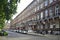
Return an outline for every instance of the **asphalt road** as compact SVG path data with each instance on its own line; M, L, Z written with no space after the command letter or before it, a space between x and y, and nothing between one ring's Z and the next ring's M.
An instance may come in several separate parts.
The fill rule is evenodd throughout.
M21 34L13 32L7 31L9 33L8 36L3 36L1 37L0 35L0 40L55 40L59 40L58 37L56 39L54 38L47 37L43 36L39 37L41 36L35 36L23 34Z

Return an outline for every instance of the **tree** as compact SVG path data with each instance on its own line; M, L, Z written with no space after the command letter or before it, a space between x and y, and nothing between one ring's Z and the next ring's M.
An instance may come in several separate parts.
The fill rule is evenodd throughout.
M3 28L5 21L8 20L6 21L10 20L14 13L15 15L16 12L18 2L20 2L20 0L0 0L0 28Z

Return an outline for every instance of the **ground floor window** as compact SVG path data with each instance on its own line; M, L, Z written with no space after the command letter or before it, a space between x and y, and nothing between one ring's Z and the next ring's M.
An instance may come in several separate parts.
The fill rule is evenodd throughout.
M50 28L53 28L53 26L54 25L50 24Z
M56 28L59 28L59 22L56 23Z

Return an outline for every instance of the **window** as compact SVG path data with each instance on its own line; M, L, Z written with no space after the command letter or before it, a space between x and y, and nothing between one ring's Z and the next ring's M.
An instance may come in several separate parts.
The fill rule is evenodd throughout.
M31 19L34 20L34 18Z
M38 4L40 0L37 0Z
M37 14L37 19L39 19L39 14Z
M49 16L48 15L48 10L45 10L45 17Z
M58 5L56 5L55 10L55 15L60 15L60 6Z
M50 28L53 28L53 25L51 23Z
M56 28L59 28L59 22L56 23Z
M36 7L35 9L35 13L37 11Z
M34 7L32 10L33 14L35 11Z
M45 1L45 6L49 5L48 4L48 0Z
M43 12L41 12L41 20L43 17Z
M34 19L35 21L37 17L35 15Z
M37 10L39 10L39 6L37 6Z
M56 24L53 24L53 28L56 28Z
M39 9L41 9L41 5L39 5Z
M43 2L40 6L40 8L43 8Z
M43 25L41 25L41 29L43 29Z
M49 16L53 16L53 9L51 7L49 10Z
M47 23L46 25L45 23L45 29L49 28L48 27Z
M49 3L52 3L53 1L54 0L49 0Z
M30 10L32 8L30 5Z

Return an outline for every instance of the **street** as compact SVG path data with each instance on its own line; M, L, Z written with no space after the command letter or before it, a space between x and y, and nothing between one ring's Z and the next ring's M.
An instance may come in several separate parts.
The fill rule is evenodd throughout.
M7 31L9 33L8 36L3 36L1 37L0 35L0 40L60 40L60 39L57 38L59 37L53 38L55 37L52 38L43 36L39 37L41 36L35 36L24 34L17 33L13 32Z

